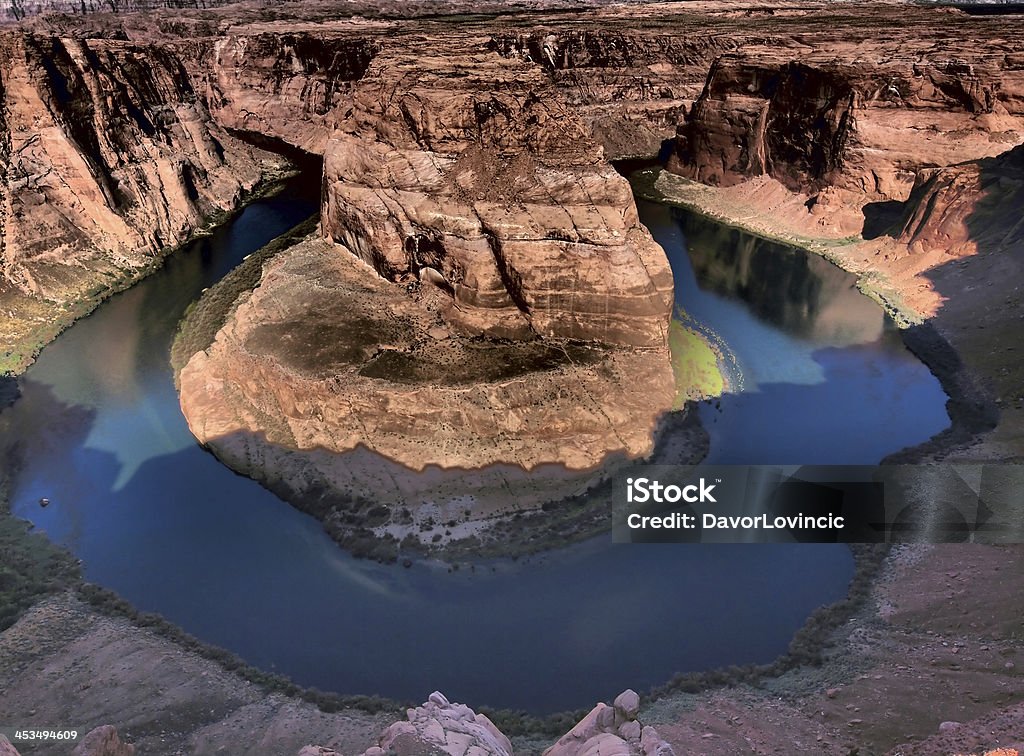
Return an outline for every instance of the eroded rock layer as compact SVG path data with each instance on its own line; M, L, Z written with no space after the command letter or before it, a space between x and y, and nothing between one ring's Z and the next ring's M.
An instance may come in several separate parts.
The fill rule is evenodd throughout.
M667 259L639 223L628 183L613 170L586 126L560 100L540 66L488 52L488 38L472 40L434 39L426 46L415 41L378 58L378 66L360 83L349 115L329 144L325 160L323 226L326 236L349 248L389 281L427 280L451 293L451 305L443 316L465 332L508 338L561 337L658 348L664 347L672 285Z
M261 89L249 82L284 50L279 41L239 37L216 47L218 83L239 76L237 103L217 112L244 130L260 130L297 146L324 151L321 241L309 240L269 262L254 293L234 310L210 347L194 356L181 372L182 407L196 436L227 462L313 510L332 509L339 498L366 495L395 508L377 523L380 534L400 539L417 530L420 509L438 506L445 521L469 521L533 507L580 492L602 464L649 453L658 419L674 402L674 385L667 345L673 282L665 255L639 223L628 182L610 166L589 127L564 104L540 64L498 51L489 35L405 36L388 45L332 41L335 59L329 77L293 44L285 57L292 82ZM298 92L312 92L313 113L296 109L310 107ZM401 519L399 505L417 512Z
M934 38L863 39L854 55L850 51L853 42L824 39L805 51L755 46L719 57L709 71L705 87L680 128L670 169L689 178L727 187L757 176L769 176L793 191L814 195L830 188L855 195L844 199L854 205L860 196L878 199L906 200L919 170L998 154L1019 141L1024 124L1024 59L1012 44L995 38L986 45L959 43L937 44Z
M212 216L234 208L267 168L282 162L233 138L211 119L179 57L164 48L107 40L87 40L29 35L2 38L4 121L4 232L0 247L3 283L54 300L96 268L106 273L142 266L161 250L178 244Z

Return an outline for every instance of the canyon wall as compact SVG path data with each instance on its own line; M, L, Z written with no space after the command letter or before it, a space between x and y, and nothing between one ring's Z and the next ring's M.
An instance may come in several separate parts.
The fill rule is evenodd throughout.
M180 244L210 219L234 209L267 173L284 167L284 160L234 138L214 121L177 54L167 48L113 40L82 40L43 35L8 33L0 37L0 94L3 108L0 199L0 297L17 309L19 296L59 304L87 297L150 266L162 251Z
M350 103L355 82L364 76L380 49L380 41L371 36L300 32L272 32L229 35L203 42L191 57L191 73L201 85L204 99L216 121L227 130L258 140L270 140L268 144L281 144L317 155L324 155L327 142Z
M698 34L669 28L660 28L644 33L633 28L626 30L586 26L573 29L553 25L545 29L515 33L494 33L489 45L504 57L537 63L543 68L558 96L587 125L610 159L656 156L703 87L707 69L718 56L741 45L744 38L706 32Z
M907 200L919 170L1000 154L1018 141L1024 124L1024 58L1019 53L993 57L989 49L937 49L908 38L906 51L891 50L880 40L872 51L860 49L857 61L836 46L825 45L808 55L795 56L788 51L754 47L721 56L710 69L705 86L679 130L670 169L690 179L727 187L765 174L794 191L812 195L831 187L878 199Z
M1024 243L1024 226L1021 222L1020 210L1024 199L1024 144L995 157L967 162L957 165L920 171L904 211L904 216L892 232L897 240L907 245L911 251L942 249L949 255L962 256L986 250L1010 250Z
M377 60L379 65L359 84L350 113L329 144L325 160L323 228L328 237L352 250L386 279L397 282L421 280L451 293L444 319L465 332L520 339L538 336L596 340L613 344L660 347L665 344L673 280L664 254L640 225L628 182L614 171L588 129L551 89L540 66L485 53L481 40L462 53L466 43L432 40L430 51L414 43Z
M161 9L182 8L192 8L196 9L211 8L227 4L232 0L3 0L0 4L0 23L17 21L40 14L57 13L79 14L144 12Z

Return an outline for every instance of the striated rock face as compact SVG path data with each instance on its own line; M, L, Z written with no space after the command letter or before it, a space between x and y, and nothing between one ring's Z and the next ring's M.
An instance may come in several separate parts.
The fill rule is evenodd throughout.
M893 235L913 251L938 250L957 257L976 253L980 248L1011 249L1024 243L1024 230L1020 222L1020 210L1024 196L1024 146L1019 146L999 156L943 168L921 171L906 206L904 217L899 226L893 229Z
M409 49L382 61L356 92L353 111L329 145L325 159L323 230L332 240L349 248L388 281L422 280L449 292L452 301L443 317L463 332L518 339L538 336L596 340L614 345L664 346L673 280L664 255L639 223L628 183L611 169L589 131L557 97L539 66L489 55L476 44L463 56L455 44L445 46L443 59L412 43ZM404 84L405 72L420 71L416 79Z
M854 128L855 92L843 72L834 68L819 68L796 62L774 63L732 55L718 59L711 69L705 89L695 103L686 128L678 141L676 166L687 175L706 183L730 185L750 176L769 174L796 191L811 185L829 183L844 165Z
M354 82L363 77L380 48L380 42L370 37L296 31L287 33L273 32L224 36L204 45L196 58L195 75L201 82L215 120L230 131L239 132L256 139L268 138L316 155L323 155L328 139L351 97Z
M716 57L734 48L740 41L726 36L695 33L676 24L641 34L632 28L622 29L596 27L576 29L553 24L549 28L521 33L494 33L490 46L507 58L539 63L545 70L558 95L591 130L609 158L650 157L659 153L665 140L673 136L686 111L702 89L708 68Z
M705 183L730 186L759 175L771 176L792 190L813 194L829 186L876 198L906 200L919 169L997 154L1019 139L1024 111L1024 72L1014 57L999 58L977 49L935 49L914 38L900 41L909 49L897 50L879 41L866 43L854 57L838 43L825 41L807 56L759 48L720 57L711 68L703 91L680 129L670 170Z
M4 114L3 183L3 238L0 242L0 279L24 293L59 300L80 283L91 287L98 272L115 275L147 265L160 250L179 244L213 215L233 208L269 167L282 161L239 142L213 123L180 60L165 49L107 40L85 40L13 34L0 38Z

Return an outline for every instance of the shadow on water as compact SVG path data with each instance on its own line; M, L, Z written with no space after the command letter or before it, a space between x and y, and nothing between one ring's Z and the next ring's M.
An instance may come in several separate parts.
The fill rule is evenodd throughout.
M53 481L30 465L20 482L15 511L71 547L84 562L86 579L115 590L142 611L156 611L203 640L229 649L257 667L286 674L300 684L349 693L373 693L414 701L439 688L458 699L543 713L585 705L625 687L647 688L663 682L671 671L768 662L781 652L809 614L825 601L839 599L851 574L851 559L842 546L820 545L797 550L775 545L696 548L669 545L610 546L602 539L546 556L517 562L481 562L452 574L426 564L408 570L353 558L337 548L315 520L289 509L254 482L236 476L226 484L224 468L195 446L145 461L127 483L118 489L119 466L112 454L75 446L65 470L83 492L57 491L45 511L34 504Z
M904 343L898 328L880 307L857 290L856 278L820 257L718 224L683 209L642 201L638 203L641 219L668 254L676 282L676 302L683 319L707 333L723 354L728 390L721 399L700 406L700 415L712 442L707 462L732 463L839 464L874 464L900 449L923 442L950 425L944 407L947 398L938 380Z
M612 545L606 537L520 562L480 562L451 574L428 563L405 569L352 558L331 541L318 522L285 504L254 481L234 474L195 444L182 417L168 362L168 347L184 307L239 260L308 215L311 205L288 194L254 204L220 232L170 259L166 268L127 292L114 297L47 347L21 382L23 396L0 415L6 434L19 448L11 489L12 508L82 558L85 578L121 594L141 610L156 611L204 641L226 647L253 664L325 690L374 693L419 701L439 686L457 699L541 713L589 705L628 686L645 687L662 683L671 673L774 660L816 607L843 598L854 568L849 551L837 545L796 549L770 545L702 548Z

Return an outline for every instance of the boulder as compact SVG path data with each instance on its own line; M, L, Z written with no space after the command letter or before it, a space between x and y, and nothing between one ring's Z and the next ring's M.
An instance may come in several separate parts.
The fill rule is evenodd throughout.
M642 725L637 719L640 706L639 694L628 688L615 698L612 707L601 702L551 747L544 752L544 756L625 756L671 756L674 752L670 745L659 737L654 727Z
M135 756L135 746L121 741L116 729L111 725L102 725L88 732L77 744L72 752L72 756Z
M458 703L452 704L442 693L435 691L422 706L407 710L407 720L394 723L384 732L377 745L364 752L363 756L377 756L384 753L400 756L511 756L513 752L511 743L485 715L476 713L467 706Z

